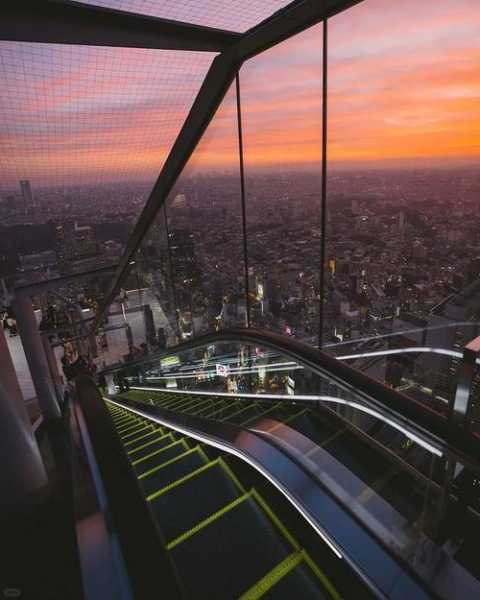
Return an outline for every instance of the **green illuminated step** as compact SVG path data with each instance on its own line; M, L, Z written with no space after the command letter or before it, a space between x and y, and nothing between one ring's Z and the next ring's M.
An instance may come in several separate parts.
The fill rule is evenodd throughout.
M158 496L168 486L180 480L185 477L190 476L208 463L208 459L202 450L198 446L185 450L184 447L180 453L178 449L181 446L177 445L165 450L171 455L165 460L158 460L155 465L151 464L148 470L137 471L140 482L144 490L147 499Z
M114 415L113 419L115 424L119 429L122 428L128 424L131 423L135 422L136 418L130 415L124 415L123 413L123 415L116 417Z
M145 438L138 443L135 448L126 448L130 460L136 461L156 451L169 445L175 441L175 438L172 432L164 434L158 432L154 437L145 441Z
M180 435L167 428L158 426L148 419L134 417L134 426L126 419L127 411L107 403L115 423L122 423L125 450L160 528L186 590L187 600L229 600L233 598L252 600L263 598L311 600L327 598L339 600L338 595L324 574L292 537L265 501L254 489L247 492L221 456L210 461L203 448L192 438L176 438ZM216 401L215 405L236 422L255 420L258 416L276 413L274 418L279 418L279 406L262 403L234 403L230 400ZM204 399L200 397L183 404L185 412L193 413ZM203 404L212 412L212 403ZM296 417L287 413L285 419Z
M261 410L260 406L256 403L239 403L234 412L230 414L225 417L221 417L221 420L230 423L235 424L239 424L245 420L258 415Z
M232 401L220 400L211 397L208 399L208 403L202 403L201 409L195 412L196 416L200 416L204 417L228 408L233 403ZM200 403L196 406L200 407Z
M181 483L150 502L151 507L158 516L158 520L166 540L170 542L192 528L236 499L244 492L232 479L225 470L220 461L209 468L203 470L194 477L186 479ZM191 502L194 497L196 502Z
M131 430L143 424L144 424L144 420L140 418L136 417L134 417L129 421L125 423L122 423L118 425L115 423L117 430L118 434L121 436L127 433Z
M255 600L259 598L271 600L289 600L299 597L299 590L301 590L301 600L318 600L334 598L340 598L337 594L330 595L319 588L318 581L314 573L305 563L301 552L295 552L261 580L246 593L242 596L240 600Z
M150 423L146 421L137 424L133 426L121 431L119 430L117 431L123 442L133 438L144 432L151 431L154 429L153 423Z
M233 400L229 400L216 404L209 413L202 413L202 417L206 418L210 418L216 420L227 420L228 416L238 411L241 407L239 402Z
M238 598L293 551L289 543L278 535L267 517L252 498L247 498L171 549L171 553L185 587L189 598Z
M164 408L173 409L173 407L177 407L185 403L190 400L190 397L183 395L179 395L173 394L165 399L155 399L156 404Z
M159 427L154 429L151 431L146 431L136 436L124 443L125 451L129 452L150 441L156 439L160 435L164 435L167 431L163 428Z

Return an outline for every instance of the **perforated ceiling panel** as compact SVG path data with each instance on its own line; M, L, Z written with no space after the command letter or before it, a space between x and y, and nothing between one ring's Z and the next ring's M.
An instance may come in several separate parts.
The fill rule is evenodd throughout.
M291 0L177 0L83 0L83 3L143 14L200 25L233 31L243 32L253 27L280 9L290 4Z
M214 56L210 53L202 53L3 42L0 46L0 78L2 85L0 96L0 197L12 190L19 191L19 180L30 180L32 187L66 187L74 185L95 185L118 181L142 181L151 187L185 119Z

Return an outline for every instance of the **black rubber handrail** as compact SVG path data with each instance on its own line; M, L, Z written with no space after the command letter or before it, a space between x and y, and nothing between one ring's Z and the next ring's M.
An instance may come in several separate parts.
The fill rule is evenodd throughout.
M291 358L320 377L328 379L340 388L351 393L368 405L434 445L441 448L444 454L467 464L476 470L480 469L480 445L478 439L467 430L458 426L414 399L385 385L326 353L297 340L268 331L255 328L232 328L200 336L171 348L150 354L139 359L105 369L102 373L107 374L158 361L163 357L184 352L207 345L225 342L252 344L273 349Z
M135 598L151 598L153 591L161 584L161 591L165 598L179 600L185 597L181 584L160 533L155 527L147 505L108 410L95 384L89 376L79 375L75 381L78 396L103 484L107 495L109 508L118 537Z

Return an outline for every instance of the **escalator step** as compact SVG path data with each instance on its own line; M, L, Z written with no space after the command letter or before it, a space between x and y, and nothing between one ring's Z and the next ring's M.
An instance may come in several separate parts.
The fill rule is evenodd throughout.
M195 397L194 401L183 407L180 407L180 412L184 412L188 414L196 414L204 410L207 411L210 407L213 411L214 403L212 398L208 398L208 399L200 397Z
M333 597L321 586L319 581L306 565L301 563L287 573L264 594L262 598L270 600L290 600L294 598L300 598L301 593L301 600L316 600L329 599ZM255 600L253 596L247 600ZM336 594L333 598L340 598Z
M129 452L150 441L157 438L165 433L163 429L160 427L149 432L144 432L137 437L131 439L124 443L125 451Z
M190 413L198 416L204 416L215 412L219 410L227 404L224 400L218 400L214 398L210 398L206 401L204 400L198 403L197 408L194 412Z
M171 549L172 556L176 564L178 572L185 585L187 598L196 600L225 599L237 598L291 553L293 549L279 536L269 520L253 499L248 498Z
M112 417L115 424L115 425L118 429L122 428L128 424L133 423L137 420L134 416L130 415L125 415L117 417L113 416Z
M118 424L114 421L117 431L121 436L124 432L128 432L129 430L139 426L142 422L140 419L136 418L131 418L126 421L119 424Z
M160 468L152 472L147 476L140 479L141 484L148 499L152 495L156 494L167 486L193 473L201 467L206 465L207 461L204 454L197 448L185 451L173 457L169 460ZM164 462L162 456L162 460L157 463L160 467L160 462Z
M127 430L119 433L121 440L125 442L130 439L132 439L141 433L147 432L149 430L153 430L153 422L146 422Z
M239 424L249 419L258 415L261 411L258 405L250 404L251 405L237 407L237 411L223 419L226 423Z
M248 416L241 420L240 419L239 425L244 426L248 425L263 417L272 418L272 413L273 415L277 409L278 411L278 405L274 405L270 406L264 404L257 413L253 416Z
M189 449L187 442L182 438L158 450L156 450L138 460L132 459L132 465L135 471L138 476L158 466L183 453Z
M158 520L163 531L165 539L169 542L173 540L234 500L242 493L223 468L221 463L217 463L212 468L204 470L196 477L189 479L182 484L172 489L151 502L152 509L158 516ZM196 502L191 502L193 497Z
M240 410L241 406L239 402L226 401L218 404L215 409L201 415L202 417L206 418L210 418L218 421L222 421L227 420L228 416Z
M190 407L195 405L198 401L198 396L187 396L180 400L165 406L165 408L174 412L183 412Z
M132 461L135 461L146 456L146 455L151 453L173 443L175 440L171 433L163 435L159 433L150 440L147 441L143 440L136 448L132 449L126 448L129 456Z

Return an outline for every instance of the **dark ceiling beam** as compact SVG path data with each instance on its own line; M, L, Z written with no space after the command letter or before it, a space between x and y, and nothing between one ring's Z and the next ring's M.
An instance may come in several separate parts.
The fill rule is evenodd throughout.
M117 295L124 277L128 274L133 260L143 238L163 204L208 126L229 88L237 72L245 60L306 29L364 0L303 0L292 5L243 35L238 42L215 58L176 140L166 160L154 187L136 223L119 264L108 292L92 326L92 331L96 330L108 311L108 307Z
M7 41L36 42L97 46L220 52L238 41L242 34L168 20L145 15L95 6L68 0L2 0L0 6L0 40Z

